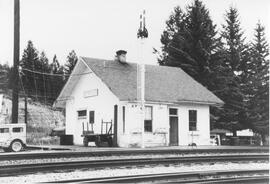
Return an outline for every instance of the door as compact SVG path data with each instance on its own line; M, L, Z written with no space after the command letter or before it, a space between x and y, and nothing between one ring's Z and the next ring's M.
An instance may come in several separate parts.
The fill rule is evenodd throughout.
M169 137L170 139L170 145L173 145L177 146L178 144L178 117L177 110L179 109L174 109L170 108L169 111L169 119L170 129L170 133L169 131L170 135Z

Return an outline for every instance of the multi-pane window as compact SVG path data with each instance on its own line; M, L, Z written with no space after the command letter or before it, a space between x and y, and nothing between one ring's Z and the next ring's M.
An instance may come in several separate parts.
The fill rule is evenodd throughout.
M0 128L0 133L9 133L9 128Z
M150 106L145 106L145 113L144 128L145 132L152 132L152 112L153 114L152 110L152 107Z
M78 112L78 119L82 119L86 118L87 114L87 111L85 110L76 111Z
M169 115L172 116L177 116L178 114L178 112L176 108L170 108L169 111Z
M14 127L13 129L12 127L12 132L16 133L23 132L23 128L21 127Z
M93 111L89 111L89 123L93 124L95 121L95 112Z
M195 110L189 110L189 131L196 131L197 129L197 111Z

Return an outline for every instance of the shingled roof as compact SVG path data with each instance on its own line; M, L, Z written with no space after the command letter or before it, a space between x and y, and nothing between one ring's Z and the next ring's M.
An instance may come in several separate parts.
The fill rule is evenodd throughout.
M185 102L207 104L223 104L223 101L218 98L211 92L203 86L197 82L180 68L163 66L145 65L145 100L153 102L176 103L181 103ZM137 63L129 63L123 64L116 61L108 60L96 59L92 58L82 57L83 60L88 66L109 88L121 101L137 101Z

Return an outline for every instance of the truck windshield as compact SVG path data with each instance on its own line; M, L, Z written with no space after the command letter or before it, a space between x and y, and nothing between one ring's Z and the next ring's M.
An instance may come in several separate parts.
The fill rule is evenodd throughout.
M19 132L23 132L23 128L21 127L14 127L12 130L12 132L18 133Z
M0 128L0 133L9 133L9 128Z

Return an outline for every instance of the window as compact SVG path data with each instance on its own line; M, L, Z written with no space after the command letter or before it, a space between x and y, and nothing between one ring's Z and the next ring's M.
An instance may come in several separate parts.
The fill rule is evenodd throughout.
M123 113L123 133L125 133L125 106L122 107Z
M14 127L13 129L12 127L12 132L16 133L23 132L23 128L21 127Z
M89 123L92 123L92 125L95 121L95 112L93 111L89 111Z
M177 116L178 114L177 109L175 108L170 108L169 111L169 115L172 116Z
M144 128L145 132L152 132L152 107L150 106L145 106L145 113Z
M195 110L189 110L189 131L196 131L197 129L197 111Z
M86 118L87 114L87 111L85 110L76 111L78 112L78 119L82 119Z
M0 133L9 133L9 128L0 128Z

